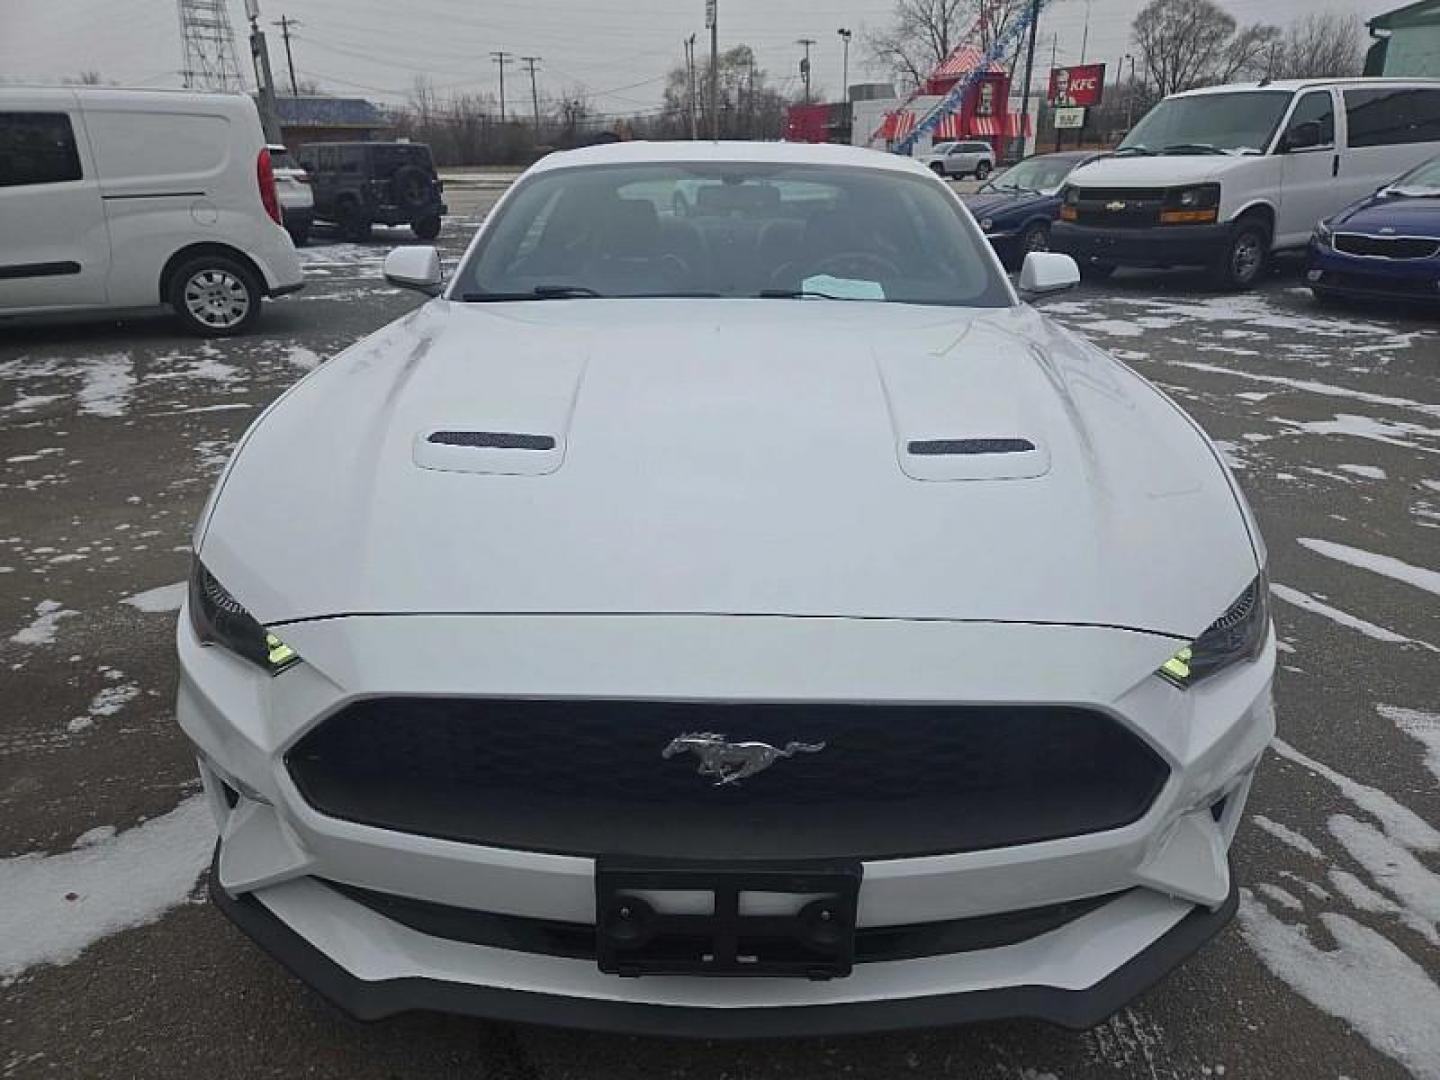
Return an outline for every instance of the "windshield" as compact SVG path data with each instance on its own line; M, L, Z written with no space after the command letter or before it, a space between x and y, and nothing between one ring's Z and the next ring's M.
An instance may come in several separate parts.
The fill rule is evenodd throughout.
M956 147L956 142L943 142L932 145L932 153L937 154L946 154Z
M738 163L649 163L556 169L524 180L498 210L469 261L459 272L453 296L467 300L589 297L700 296L743 298L818 298L975 306L1008 306L1012 301L1003 278L992 269L979 234L966 221L958 203L935 181L885 170L851 167Z
M429 146L414 144L374 144L372 151L376 168L381 171L392 170L402 165L415 165L428 171L431 167Z
M1389 194L1417 197L1440 197L1440 158L1436 158L1422 164L1399 178L1386 189Z
M1128 150L1155 153L1264 152L1292 97L1292 92L1275 90L1208 94L1167 98L1147 113L1117 148L1117 153Z
M1045 155L1024 159L981 187L981 191L1032 191L1047 194L1053 194L1058 191L1071 171L1081 163L1079 159Z

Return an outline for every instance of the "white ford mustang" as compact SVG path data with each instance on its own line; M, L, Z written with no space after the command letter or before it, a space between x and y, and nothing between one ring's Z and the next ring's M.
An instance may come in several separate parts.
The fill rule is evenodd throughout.
M1090 1026L1159 979L1229 920L1237 897L1227 855L1257 764L1274 729L1265 552L1243 498L1207 437L1172 402L1126 367L1021 303L972 219L947 187L914 162L846 147L686 143L617 145L549 156L523 176L497 206L446 285L431 248L393 252L388 277L439 296L312 372L260 418L241 442L197 527L193 584L179 626L179 721L195 745L220 828L211 892L226 914L320 992L362 1018L421 1008L563 1025L708 1036L841 1032L1022 1015ZM1067 257L1032 254L1020 286L1037 291L1074 282Z

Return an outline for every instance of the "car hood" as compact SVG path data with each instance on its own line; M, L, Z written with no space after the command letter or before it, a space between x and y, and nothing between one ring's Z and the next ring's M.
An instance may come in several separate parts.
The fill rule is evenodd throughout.
M1043 207L1048 203L1058 204L1057 197L1033 193L1016 193L1012 194L989 192L964 196L963 200L977 220L986 217L995 218L1012 215L1020 215Z
M1215 180L1255 159L1255 155L1173 154L1144 157L1105 157L1082 165L1070 173L1066 183L1081 188L1103 187L1108 188L1166 188Z
M1382 229L1392 229L1394 235L1434 237L1440 238L1440 198L1393 196L1377 194L1343 211L1332 219L1331 226L1339 230L1379 235Z
M479 304L433 301L324 364L273 405L242 439L196 544L208 568L264 623L355 613L719 613L1099 624L1194 635L1211 622L1257 572L1251 542L1228 479L1207 440L1165 397L1116 361L1024 308L971 310L862 302L638 299ZM1012 453L911 454L911 441L1026 440L1036 449ZM534 437L526 450L478 433ZM967 449L1016 449L983 441Z

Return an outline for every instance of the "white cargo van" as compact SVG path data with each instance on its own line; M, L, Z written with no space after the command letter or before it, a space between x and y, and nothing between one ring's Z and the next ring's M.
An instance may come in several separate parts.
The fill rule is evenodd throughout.
M192 332L228 336L246 330L258 315L262 298L294 291L303 285L299 260L283 226L268 154L254 104L245 96L99 88L33 88L0 86L0 316L100 309L133 309L168 304Z
M1344 79L1292 81L1212 87L1169 96L1147 113L1112 154L1075 170L1064 190L1060 219L1052 230L1051 248L1075 256L1087 274L1102 277L1118 266L1208 266L1221 287L1246 289L1261 275L1272 251L1304 246L1317 222L1440 152L1440 79Z

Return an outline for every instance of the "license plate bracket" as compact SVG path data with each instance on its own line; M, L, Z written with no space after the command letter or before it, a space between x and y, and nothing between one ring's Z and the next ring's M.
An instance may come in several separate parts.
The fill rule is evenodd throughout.
M853 966L856 910L863 869L858 860L778 867L772 864L634 861L604 856L596 864L597 961L601 972L630 977L649 975L762 976L826 980L850 975ZM777 895L794 910L743 912L745 894ZM680 910L666 901L666 894L684 894L693 909L698 895L700 910ZM708 913L703 910L705 893L712 898Z

